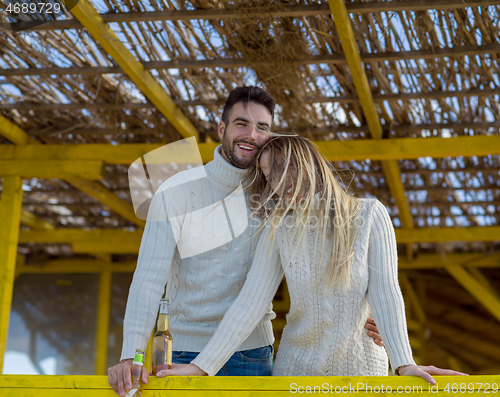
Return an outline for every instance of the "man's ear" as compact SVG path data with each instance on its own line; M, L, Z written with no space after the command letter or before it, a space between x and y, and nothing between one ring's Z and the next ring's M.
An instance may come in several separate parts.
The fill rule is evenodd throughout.
M218 126L218 135L222 142L224 134L225 130L225 125L224 121L220 120Z

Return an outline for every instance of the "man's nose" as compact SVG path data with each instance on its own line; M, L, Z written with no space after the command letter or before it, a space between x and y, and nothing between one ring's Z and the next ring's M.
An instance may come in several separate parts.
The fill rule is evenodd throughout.
M248 128L246 134L245 134L247 138L248 139L252 141L256 141L258 133L257 129L255 124L251 123L248 126Z

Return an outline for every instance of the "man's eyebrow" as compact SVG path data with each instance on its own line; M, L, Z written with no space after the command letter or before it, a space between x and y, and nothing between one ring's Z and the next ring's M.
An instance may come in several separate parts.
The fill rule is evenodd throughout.
M251 122L250 121L242 117L237 117L237 118L233 120L233 122L242 121L247 123Z
M250 123L250 120L246 119L242 117L237 117L232 121L233 123L238 121L247 122L245 123ZM257 122L257 125L262 126L268 127L269 129L270 125L268 123L264 122Z

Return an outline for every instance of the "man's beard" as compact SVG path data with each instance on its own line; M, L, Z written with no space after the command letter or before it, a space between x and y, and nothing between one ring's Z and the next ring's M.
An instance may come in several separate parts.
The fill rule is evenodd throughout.
M232 165L238 168L242 169L246 169L250 167L253 161L253 158L248 159L244 159L240 158L236 155L236 149L235 147L238 142L230 142L226 136L224 130L224 134L222 142L222 149L226 155L228 162ZM260 148L256 147L256 151ZM244 144L244 141L239 142Z

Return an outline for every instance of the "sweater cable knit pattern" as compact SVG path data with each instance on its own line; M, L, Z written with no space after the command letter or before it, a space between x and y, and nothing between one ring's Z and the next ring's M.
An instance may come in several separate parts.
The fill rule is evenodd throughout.
M393 369L403 365L414 364L407 334L404 305L397 278L397 256L394 230L386 208L376 199L362 199L360 222L355 240L351 285L344 290L324 290L321 282L317 285L317 276L326 265L326 257L321 264L314 255L316 233L312 227L307 231L307 248L298 253L294 248L298 242L288 238L286 221L281 224L275 235L274 250L267 244L259 244L267 238L269 228L265 229L260 239L253 263L242 291L226 314L214 336L197 358L192 362L210 375L214 375L230 356L239 342L249 334L269 306L284 273L287 281L291 304L276 359L273 374L280 376L382 376L388 374L388 358L384 348L376 345L364 329L365 320L372 314L387 348Z

